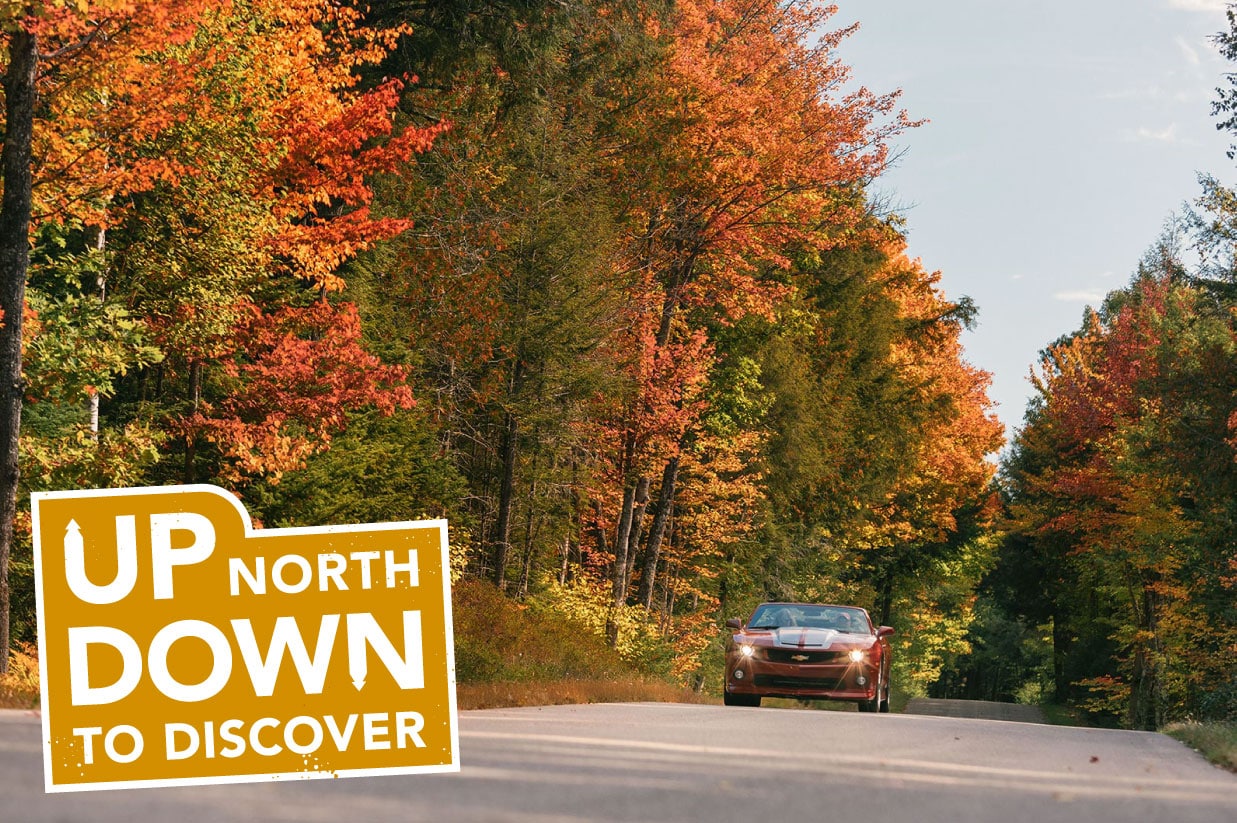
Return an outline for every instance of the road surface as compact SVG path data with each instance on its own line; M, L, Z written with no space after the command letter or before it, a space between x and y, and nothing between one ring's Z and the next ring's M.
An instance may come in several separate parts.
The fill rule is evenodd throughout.
M763 823L801 818L906 821L998 821L1002 823L1063 823L1164 821L1170 823L1237 821L1237 776L1216 768L1176 741L1154 733L1056 727L1039 724L933 716L664 704L608 704L461 712L461 773L44 795L38 717L0 711L0 791L4 823L172 821L176 823L219 821L366 821L737 821Z
M912 714L946 717L1001 720L1020 722L1043 723L1047 722L1042 710L1038 706L1001 702L970 700L913 698L909 702L905 712Z

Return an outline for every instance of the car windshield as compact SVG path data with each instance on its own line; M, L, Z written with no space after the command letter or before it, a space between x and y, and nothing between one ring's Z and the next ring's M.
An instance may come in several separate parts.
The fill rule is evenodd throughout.
M772 629L788 627L804 627L830 629L845 633L869 635L873 634L870 622L865 612L859 608L801 604L763 604L753 613L747 627L751 629Z

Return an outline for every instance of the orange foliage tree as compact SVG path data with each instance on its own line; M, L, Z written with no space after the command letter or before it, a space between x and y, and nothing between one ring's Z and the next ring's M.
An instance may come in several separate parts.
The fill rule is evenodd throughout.
M1170 254L1146 260L1128 289L1111 294L1101 313L1090 312L1081 331L1050 348L1036 380L1042 398L1019 439L1009 475L1014 531L1025 540L1029 552L1054 565L1057 584L1048 589L1055 618L1065 628L1056 633L1059 697L1082 696L1091 708L1116 711L1133 728L1152 729L1186 713L1216 714L1231 711L1232 697L1217 672L1232 668L1235 652L1231 584L1225 576L1233 555L1226 538L1233 448L1227 442L1234 345L1231 318L1216 312L1213 300L1190 282Z
M869 541L865 551L873 555L875 575L880 593L877 609L881 621L890 620L892 594L897 577L916 573L919 561L934 556L931 546L947 547L960 530L959 515L986 524L996 512L991 484L996 467L985 459L1004 443L1003 429L987 396L991 376L965 362L960 337L963 327L958 304L949 302L939 290L940 272L926 273L918 260L907 259L900 243L887 249L891 295L899 307L903 322L916 332L895 343L890 353L892 365L906 389L902 402L921 411L903 442L908 446L900 471L865 531Z
M134 56L161 41L183 41L209 3L188 2L171 9L154 2L75 2L51 1L7 4L0 15L6 59L3 72L5 137L0 172L4 191L0 207L0 309L5 324L0 329L0 492L0 650L9 649L9 599L8 574L19 480L18 453L22 401L22 331L32 215L50 211L76 212L80 204L123 191L140 189L165 171L160 162L118 170L101 161L91 117L119 100L114 109L124 108L132 132L154 134L169 123L153 84L142 85L152 70ZM97 79L99 63L114 58L115 71L105 72L115 84L109 89L73 82L82 75ZM78 93L106 103L84 114L63 102ZM41 113L58 110L67 118L58 132ZM7 653L0 652L0 674L7 669Z
M631 299L640 317L627 360L636 396L610 425L621 433L613 444L611 473L623 490L618 510L597 528L614 532L612 578L617 603L627 598L634 558L644 553L642 568L655 568L674 496L684 439L692 429L692 411L679 400L667 407L652 396L684 398L713 364L709 348L693 343L711 322L732 323L752 313L771 317L784 289L758 274L765 265L787 265L786 249L797 244L829 245L833 233L856 221L861 200L852 194L884 167L889 136L911 125L903 113L894 114L896 95L875 96L865 89L841 94L849 69L836 57L835 48L853 29L821 33L835 9L815 2L738 2L697 0L677 4L666 25L670 46L649 98L633 110L635 140L615 157L615 179L624 186L638 232L631 241L633 263L641 273ZM662 422L637 412L662 406L679 424L659 429L668 442L661 455L641 452L638 444L658 442L643 429ZM687 367L669 371L687 383L640 380L687 353ZM657 494L649 529L641 544L641 523L653 489Z
M352 308L318 302L343 286L338 267L358 252L409 227L407 219L372 215L370 179L426 149L445 125L395 130L393 113L404 81L360 87L359 71L382 60L401 32L369 29L355 6L319 0L247 0L48 2L7 5L4 12L6 127L3 205L0 209L0 273L4 286L0 348L12 390L0 398L0 479L6 503L0 509L0 610L7 614L6 568L17 489L17 444L20 427L22 311L32 233L69 246L67 255L50 245L39 253L54 262L98 255L106 262L86 264L93 277L62 277L52 302L92 296L108 306L100 314L140 327L140 335L160 356L115 365L139 390L137 414L184 438L185 476L193 477L197 442L229 443L212 457L224 478L279 473L329 441L329 430L343 425L345 407L374 402L384 409L411 402L401 376L365 355ZM327 359L345 366L323 386L306 379L305 367L324 373ZM282 397L285 408L258 410L257 386L268 402ZM224 361L213 383L210 369L216 358ZM7 621L0 631L0 648L7 647ZM239 352L237 342L254 345L253 352Z

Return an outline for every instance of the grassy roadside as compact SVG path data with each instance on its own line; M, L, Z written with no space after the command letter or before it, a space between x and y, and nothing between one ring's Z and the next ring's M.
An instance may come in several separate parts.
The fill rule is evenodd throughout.
M1231 771L1237 772L1237 721L1218 721L1205 723L1192 722L1171 724L1162 730L1166 734L1184 743L1202 754L1212 762Z
M721 701L676 685L658 671L627 662L590 630L554 614L540 613L509 600L493 587L477 581L463 581L455 586L453 601L458 707L464 709L602 702L717 702ZM0 679L0 708L27 709L36 708L40 697L37 654L33 646L20 645L11 651L9 673Z
M1218 766L1237 772L1237 721L1218 721L1205 723L1193 722L1174 723L1162 728L1161 732L1178 740L1201 754ZM1052 703L1045 703L1040 705L1049 723L1055 725L1078 726L1089 726L1082 712L1074 707Z
M1045 702L1038 705L1049 725L1070 726L1089 726L1082 712L1075 707L1057 703Z
M604 640L586 627L555 613L526 607L503 596L494 586L478 581L462 581L453 587L453 611L458 705L461 710L508 707L607 702L721 702L715 698L675 685L661 669L665 661L656 660L644 665L623 660Z

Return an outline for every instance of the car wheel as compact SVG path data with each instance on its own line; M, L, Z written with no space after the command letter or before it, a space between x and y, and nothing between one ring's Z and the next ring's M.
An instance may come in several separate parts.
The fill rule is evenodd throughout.
M755 695L733 694L727 691L723 693L723 701L725 706L736 706L759 707L761 702L761 695Z
M890 704L889 699L891 687L887 678L884 685L884 693L879 710L882 713L886 713L890 712Z

